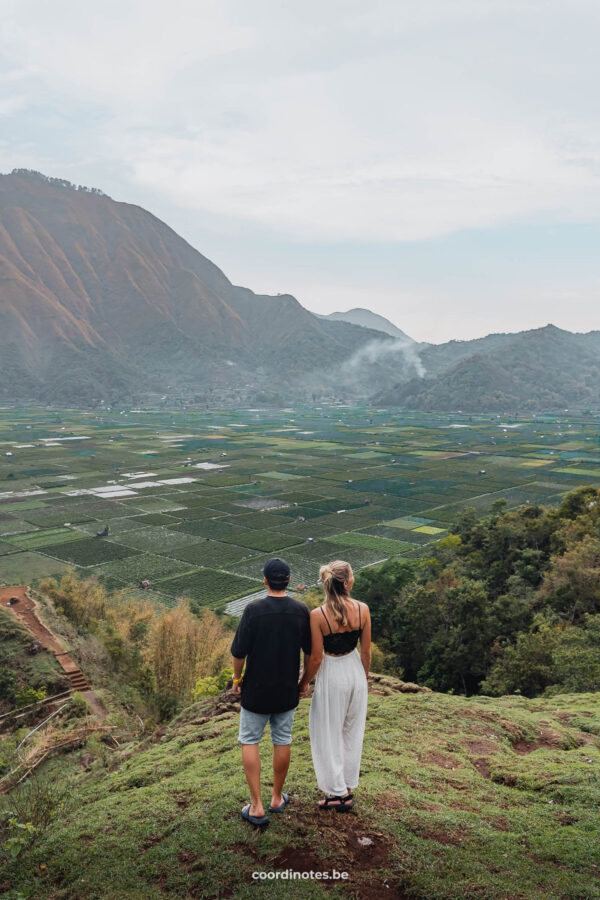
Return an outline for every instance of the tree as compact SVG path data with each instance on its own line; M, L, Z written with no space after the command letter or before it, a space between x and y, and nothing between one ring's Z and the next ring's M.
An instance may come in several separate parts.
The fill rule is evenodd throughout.
M587 534L581 540L560 556L554 558L538 593L537 603L550 606L565 617L571 623L581 622L586 613L600 613L600 539Z
M392 559L375 568L368 568L358 573L353 591L354 597L368 605L371 615L372 631L373 639L379 642L382 638L382 646L387 642L391 624L397 605L398 598L403 587L413 579L416 566L411 562Z
M149 633L145 656L154 674L163 712L174 710L180 703L192 700L194 687L199 677L217 675L224 667L224 663L229 657L230 633L211 610L204 610L200 620L191 612L188 599L180 598L178 605L153 619Z
M530 698L540 693L549 685L553 683L553 653L556 642L556 630L550 626L544 626L537 632L519 634L515 645L508 645L481 685L482 693L496 696L519 692Z
M430 687L439 690L452 690L470 695L476 692L486 671L489 650L493 637L493 631L486 591L483 583L464 577L459 584L446 590L441 598L440 625L428 645L424 663L417 675Z

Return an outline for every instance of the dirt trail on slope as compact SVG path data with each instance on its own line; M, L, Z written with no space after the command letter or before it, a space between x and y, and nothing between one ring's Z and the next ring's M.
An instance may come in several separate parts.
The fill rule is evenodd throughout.
M37 606L34 600L28 595L26 586L12 586L8 587L0 587L0 605L11 612L19 623L23 625L29 631L33 638L39 641L43 647L54 654L59 664L69 679L73 691L77 690L87 699L95 715L102 719L106 717L106 712L97 695L89 686L84 674L76 663L64 648L57 636L41 622L37 612ZM13 597L19 598L17 604L8 606L8 601Z

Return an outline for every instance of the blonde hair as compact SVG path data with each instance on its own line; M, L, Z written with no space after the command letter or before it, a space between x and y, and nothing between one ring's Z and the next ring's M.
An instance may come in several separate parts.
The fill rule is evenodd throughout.
M344 583L351 577L352 571L351 566L347 562L340 560L335 560L320 567L319 576L323 583L325 591L325 602L330 606L335 620L344 627L349 624L344 599L350 596Z

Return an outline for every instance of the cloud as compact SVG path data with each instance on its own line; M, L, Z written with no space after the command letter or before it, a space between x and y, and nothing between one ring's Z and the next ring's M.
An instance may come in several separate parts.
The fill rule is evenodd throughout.
M0 82L9 95L0 104L0 112L14 114L14 144L19 143L19 118L28 102L34 118L39 104L61 112L66 139L50 163L69 171L83 158L96 161L97 172L122 170L139 188L203 214L258 228L299 241L421 241L468 228L487 228L514 221L574 222L600 220L600 131L595 109L599 64L593 35L599 10L586 2L561 3L457 2L348 2L307 0L300 5L224 0L173 0L107 0L99 7L67 0L6 2L1 48L6 72L19 72L19 98L11 105L12 83ZM31 156L31 121L21 145ZM85 107L85 129L76 130ZM97 184L111 193L113 185Z

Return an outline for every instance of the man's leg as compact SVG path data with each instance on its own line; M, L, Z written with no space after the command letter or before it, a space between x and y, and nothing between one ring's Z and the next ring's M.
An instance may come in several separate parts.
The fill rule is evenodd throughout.
M261 764L258 744L242 744L242 761L247 782L250 790L251 800L250 815L260 817L265 815L261 797L260 778Z
M295 710L293 709L284 713L272 714L270 719L271 737L273 744L273 790L271 800L271 806L276 807L283 803L282 790L289 769L290 759L290 749L292 728Z
M270 804L274 807L279 806L283 803L282 790L288 772L290 761L290 745L277 745L273 744L273 790Z
M258 817L265 815L261 797L260 778L261 765L259 750L259 743L269 716L251 712L242 707L240 711L240 723L238 739L242 746L242 760L244 771L251 795L250 815Z

